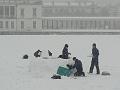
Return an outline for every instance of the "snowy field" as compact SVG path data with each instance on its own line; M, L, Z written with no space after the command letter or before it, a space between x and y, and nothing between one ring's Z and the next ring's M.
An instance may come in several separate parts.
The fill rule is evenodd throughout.
M5 35L7 36L2 35L4 36L0 36L0 90L120 90L120 85L119 87L120 81L120 36L118 35L114 36L114 35L84 35L64 35L66 36L58 35L47 36L42 35L38 36L31 35L13 36L15 35L9 36ZM67 60L57 59L50 58L52 59L46 59L38 58L36 59L33 55L34 52L39 49L43 51L45 51L49 49L53 53L53 57L56 57L61 54L63 48L66 43L69 45L69 52L71 52L71 57L75 56L83 62L83 67L87 77L80 77L76 79L75 79L71 77L63 77L59 80L55 80L51 79L51 76L57 72L57 70L58 66L62 65L63 66L67 64L68 63L72 63L71 59ZM91 58L87 56L91 55L92 43L96 43L98 48L100 52L99 60L100 64L100 68L101 72L103 71L107 71L111 73L111 75L109 76L96 75L94 70L94 74L90 75L86 73L89 71L91 60ZM23 60L22 57L25 53L29 55L29 59L27 60ZM43 56L47 56L44 52Z

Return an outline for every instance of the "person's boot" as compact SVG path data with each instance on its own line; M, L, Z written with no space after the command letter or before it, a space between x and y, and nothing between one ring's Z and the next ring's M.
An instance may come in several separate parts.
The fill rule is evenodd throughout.
M91 71L90 69L89 73L93 73L92 69Z
M82 72L82 75L85 76L85 74L86 73Z
M95 74L100 74L100 71L99 71Z
M93 73L93 70L94 66L92 64L89 71L89 73Z
M100 71L99 66L96 66L97 72L97 74L100 74Z

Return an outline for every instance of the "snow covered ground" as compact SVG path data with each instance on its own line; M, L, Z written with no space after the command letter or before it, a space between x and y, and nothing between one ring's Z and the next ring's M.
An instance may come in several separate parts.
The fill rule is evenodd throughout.
M19 36L15 35L9 36L5 35L1 36L0 37L0 90L120 90L120 85L119 87L120 79L120 64L119 66L120 60L120 36L118 35L114 36L114 35L66 35L65 36L59 35L51 35L45 36L39 35L41 36L27 35L28 36L23 35ZM62 79L58 80L54 80L50 78L53 74L55 74L59 65L63 65L63 66L67 63L72 63L72 60L50 59L44 59L40 58L36 59L33 55L34 52L39 49L43 51L45 51L49 49L53 53L53 57L56 57L61 54L63 48L66 43L69 45L69 50L72 54L71 58L72 57L75 56L83 62L83 64L84 70L87 76L88 77L80 77L76 79L75 79L71 77L62 77ZM91 46L94 42L96 43L98 48L100 52L100 57L99 57L101 73L103 71L109 71L111 74L111 76L94 75L88 75L87 73L89 70L91 59L92 58L88 57L91 53ZM22 57L25 53L29 55L29 59L27 60L23 60Z

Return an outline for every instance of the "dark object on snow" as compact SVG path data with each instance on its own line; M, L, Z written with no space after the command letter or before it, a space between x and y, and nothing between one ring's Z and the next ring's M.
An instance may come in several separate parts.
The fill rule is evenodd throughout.
M104 72L103 70L102 75L107 76L111 75L110 74L109 72L105 71Z
M35 57L40 57L41 56L41 52L43 51L37 50L34 54Z
M70 69L72 69L72 65L67 64L66 66Z
M72 67L72 68L76 68L77 72L74 73L74 76L85 76L85 73L83 71L82 62L75 57L73 57L73 61L75 61L75 63Z
M74 76L85 76L85 73L83 72L79 73L81 72L76 72L75 71Z
M64 56L63 55L59 55L58 58L64 59L70 59L70 57L66 58L64 58Z
M49 56L52 56L52 54L48 49L48 52Z
M62 55L59 55L58 58L62 58Z
M28 55L27 54L23 56L23 59L28 59Z
M98 74L100 74L99 63L98 61L99 51L96 47L96 45L97 44L93 43L92 54L93 55L90 68L89 73L93 73L94 65L96 67L97 73Z
M50 78L55 79L61 79L61 76L57 75L54 75Z
M62 55L59 55L58 58L67 59L69 59L69 55L70 55L72 54L68 52L68 44L65 44L65 45L62 51Z

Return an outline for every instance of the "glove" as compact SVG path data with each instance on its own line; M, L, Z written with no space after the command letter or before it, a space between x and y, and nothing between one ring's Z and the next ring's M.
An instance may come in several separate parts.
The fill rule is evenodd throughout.
M70 69L72 69L72 65L67 64L66 66Z

